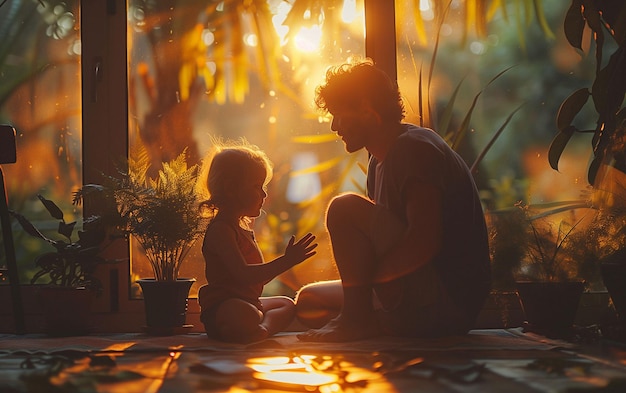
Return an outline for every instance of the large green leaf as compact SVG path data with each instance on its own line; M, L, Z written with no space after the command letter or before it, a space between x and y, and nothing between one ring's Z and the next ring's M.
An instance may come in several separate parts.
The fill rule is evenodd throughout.
M585 20L583 16L583 8L581 0L574 0L572 3L566 14L564 22L564 32L567 39L571 46L580 50L582 50L582 41L585 24Z
M592 93L596 109L601 116L613 116L617 113L621 106L626 92L626 52L622 46L612 54L608 63L597 75L592 88Z
M586 0L584 3L584 8L583 15L588 25L594 33L594 38L596 45L596 51L595 55L596 59L596 73L599 72L602 63L604 42L604 36L603 23L600 16L602 12L597 8L597 4L593 1Z
M551 143L549 149L548 158L551 168L558 171L558 162L567 144L571 137L577 130L574 126L569 126L564 129L559 131Z
M41 195L36 195L53 218L60 220L63 220L63 213L59 207L52 201L47 199Z
M590 94L588 88L581 88L573 93L564 100L559 109L557 115L557 129L562 130L570 126L573 120L588 100Z
M603 156L596 155L592 161L589 168L588 173L588 180L589 184L594 185L595 183L595 179L598 171L603 160Z

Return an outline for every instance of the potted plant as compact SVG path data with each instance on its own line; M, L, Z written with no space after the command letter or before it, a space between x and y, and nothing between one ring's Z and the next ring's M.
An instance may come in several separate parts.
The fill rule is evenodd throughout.
M523 258L516 276L515 284L527 324L526 329L550 336L558 336L566 334L573 325L581 296L585 287L585 281L579 278L579 261L572 256L576 254L572 249L579 246L572 241L572 235L586 217L576 218L571 210L572 218L555 221L547 219L561 209L551 210L541 213L534 212L528 205L519 204L526 217L527 229L520 241L525 247L525 258Z
M566 38L571 46L582 53L584 29L590 29L595 46L596 72L591 88L581 88L570 94L563 102L557 114L557 126L559 131L553 140L549 150L549 163L553 169L558 170L559 160L565 148L575 133L591 134L592 159L588 172L589 185L595 185L598 172L603 165L610 165L624 172L626 168L626 160L624 154L624 122L626 118L626 111L623 106L626 92L626 55L626 26L622 18L626 11L626 3L612 0L573 0L564 20L564 30ZM592 127L578 125L574 122L590 97L597 114L597 118ZM605 55L606 49L614 51L609 57Z
M89 184L82 187L75 197L78 202L84 198L96 198L93 204L100 204L101 209L109 211L105 215L110 223L123 233L136 239L151 265L155 277L143 278L137 281L143 293L146 315L147 331L157 333L168 333L185 326L188 294L195 278L179 278L180 267L187 254L195 242L204 232L205 220L199 212L199 201L196 192L196 183L198 175L198 165L187 166L185 150L176 158L168 162L164 162L155 177L149 177L150 160L146 150L141 147L135 150L128 161L128 168L118 171L117 176L107 176L103 185Z
M626 327L626 281L626 207L619 203L612 202L609 209L605 198L594 198L600 206L595 217L591 222L585 234L585 240L589 245L590 252L595 260L599 264L602 280L614 307L621 330Z
M623 232L624 220L619 217L624 215L613 202L625 201L626 153L625 145L626 137L626 109L623 104L626 91L626 26L623 22L623 16L626 12L626 2L607 0L573 0L564 20L564 31L569 44L581 53L585 28L591 30L596 66L595 77L591 86L578 89L569 95L563 102L557 114L557 126L559 131L552 141L549 152L549 164L557 171L559 160L570 139L577 133L591 134L591 148L592 158L588 172L588 182L594 188L594 192L607 193L608 198L602 198L596 206L599 210L605 212L594 225L622 225L611 229L617 233ZM621 246L609 254L605 253L599 259L605 281L605 285L615 305L622 303L621 298L624 294L620 292L626 282L626 252ZM588 102L590 97L597 116L593 123L586 125L577 118ZM601 223L608 218L612 223Z
M40 255L35 258L35 264L39 269L32 278L31 285L47 277L48 283L38 290L47 333L51 335L77 335L87 333L91 330L89 318L92 300L101 290L101 283L94 274L98 265L107 262L100 254L106 231L97 215L83 219L83 230L76 230L76 221L66 222L62 210L52 201L38 194L39 199L50 215L59 221L57 231L61 238L55 240L45 235L39 230L24 216L14 211L9 212L18 222L27 234L43 240L50 244L55 250Z

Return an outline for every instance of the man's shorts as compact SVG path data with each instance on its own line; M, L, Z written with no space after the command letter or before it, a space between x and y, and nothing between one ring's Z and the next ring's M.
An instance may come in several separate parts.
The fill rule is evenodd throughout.
M399 219L394 213L380 205L373 205L374 210L370 224L369 231L369 237L373 244L377 256L379 257L385 255L395 244L402 235L406 229L406 224Z
M401 277L385 283L376 285L374 290L375 294L374 304L384 333L391 335L418 337L430 337L453 334L465 334L470 327L467 316L454 305L441 281L435 267L429 264ZM373 243L377 256L381 258L392 249L405 231L406 225L390 211L382 206L376 205L370 225L370 238Z

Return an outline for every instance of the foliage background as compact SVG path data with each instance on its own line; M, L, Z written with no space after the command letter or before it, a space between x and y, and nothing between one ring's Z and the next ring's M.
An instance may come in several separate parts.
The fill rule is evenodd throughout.
M278 35L271 19L285 2L278 0L227 0L220 2L181 0L134 0L129 3L129 142L146 144L156 169L159 162L175 157L187 146L192 160L200 160L211 136L218 134L231 139L244 136L266 150L277 166L264 216L256 223L259 239L268 259L283 249L287 235L313 230L323 239L323 212L329 197L343 190L361 190L364 176L358 164L364 164L366 155L345 156L342 144L330 133L327 119L320 118L311 105L313 90L327 65L338 63L353 55L364 56L363 27L360 18L344 24L336 1L293 0L282 24L293 28L284 36ZM548 169L546 149L556 131L554 118L561 100L577 87L589 85L594 72L588 46L580 57L564 40L561 26L569 2L474 0L429 2L430 9L420 9L418 1L397 0L398 81L408 104L408 120L435 126L458 85L450 128L458 127L478 93L482 91L472 115L470 127L460 151L470 163L514 109L523 104L489 152L476 175L488 209L511 206L519 199L541 202L577 196L584 187L582 168L587 164L586 139L575 142L561 161L561 174ZM69 202L70 191L81 184L80 71L80 26L78 1L7 0L0 10L0 122L13 124L18 131L18 163L5 168L12 208L45 217L34 196L38 193ZM328 249L314 262L286 274L269 290L290 293L304 281L335 277ZM296 42L297 27L322 26L321 52L307 53L283 44ZM32 275L32 259L39 251L39 245L15 231L23 280ZM286 196L292 179L309 177L319 180L319 193L294 202ZM428 98L431 112L427 118L418 118L419 94ZM138 258L133 261L133 274L142 276L147 265ZM316 154L311 164L304 165L293 157L306 157L312 151ZM201 264L196 253L191 274L197 275ZM509 71L486 87L494 75L511 66ZM431 83L420 85L432 71ZM362 1L355 1L356 10L362 11ZM592 119L590 111L581 121Z

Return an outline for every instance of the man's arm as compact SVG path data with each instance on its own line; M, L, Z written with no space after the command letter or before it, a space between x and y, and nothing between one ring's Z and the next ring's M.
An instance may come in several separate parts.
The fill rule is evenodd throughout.
M406 215L408 223L405 233L398 241L395 246L382 260L375 277L375 281L380 283L392 280L412 272L430 262L440 251L443 241L443 227L442 196L440 190L432 184L424 183L411 183L406 190Z

